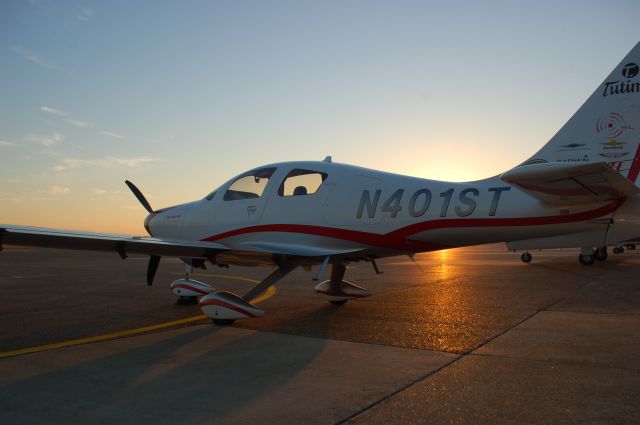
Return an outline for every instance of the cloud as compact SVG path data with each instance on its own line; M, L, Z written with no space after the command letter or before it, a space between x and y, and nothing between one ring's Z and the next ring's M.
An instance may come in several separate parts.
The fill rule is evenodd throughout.
M144 163L160 161L158 160L160 159L143 156L144 157L125 158L109 157L102 159L77 159L69 158L63 159L62 163L54 167L54 171L64 171L81 167L87 167L110 168L117 166L122 166L135 167Z
M73 13L76 19L77 19L84 22L87 21L95 16L95 12L92 9L84 7L78 7L80 6L76 7Z
M55 65L50 63L43 59L35 53L27 50L19 46L13 46L10 50L27 60L42 67L53 70L62 72L63 70L59 67Z
M106 168L110 166L110 162L106 159L94 159L75 159L67 158L63 159L62 163L54 167L54 171L63 171L80 167L87 166Z
M61 194L65 194L69 192L70 191L70 187L66 187L54 185L54 186L51 187L50 192L52 194L57 194L55 195Z
M99 133L118 139L125 139L126 137L112 132L106 131L102 131Z
M11 142L4 140L0 140L0 147L12 147L16 146L16 143Z
M102 195L106 193L107 191L104 189L100 188L96 188L93 190L93 194L96 195Z
M45 112L51 114L62 117L65 117L69 114L61 110L47 106L41 106L40 109Z
M69 117L70 114L62 110L45 105L40 107L40 110L47 113L61 117ZM90 126L90 124L84 121L77 120L69 118L66 118L65 121L77 127L81 127L82 128ZM114 137L116 136L118 135L114 135Z
M90 124L86 122L77 120L67 119L66 121L73 125L77 127L81 127L82 128L90 126Z
M146 157L140 157L136 158L114 158L118 165L124 165L130 167L134 167L139 165L143 163L159 161L159 159Z
M70 189L70 188L65 186L53 185L47 190L42 190L38 192L41 193L51 195L63 195L69 193Z
M3 202L11 202L20 203L24 200L22 196L17 195L13 193L5 192L0 192L0 201Z
M64 139L64 135L60 133L56 132L49 136L44 136L33 134L27 135L27 140L39 143L47 147L51 146L59 142Z

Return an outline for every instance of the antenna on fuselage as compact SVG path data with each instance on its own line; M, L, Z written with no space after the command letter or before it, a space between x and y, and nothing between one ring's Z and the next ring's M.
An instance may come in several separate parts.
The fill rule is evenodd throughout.
M330 156L326 156L323 160L323 162L331 163L332 161L332 157Z

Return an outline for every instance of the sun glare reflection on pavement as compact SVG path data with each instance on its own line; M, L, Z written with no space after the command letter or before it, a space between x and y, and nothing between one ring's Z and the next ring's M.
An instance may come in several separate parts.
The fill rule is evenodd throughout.
M399 266L405 266L404 272L411 270L412 280L403 275L403 279L422 283L419 286L407 289L402 296L398 295L398 301L402 300L405 304L402 310L405 322L401 334L397 335L397 346L414 346L450 352L462 352L468 340L474 339L473 323L478 323L479 319L469 307L474 298L474 288L469 283L472 277L465 266L465 253L463 249L449 249L416 255L416 262L419 267L407 267L410 263L395 263ZM386 300L390 298L389 294L385 296Z

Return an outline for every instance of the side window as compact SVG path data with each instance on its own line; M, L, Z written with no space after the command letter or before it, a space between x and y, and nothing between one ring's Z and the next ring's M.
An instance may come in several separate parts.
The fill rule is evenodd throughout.
M254 170L240 175L228 188L223 197L224 201L229 201L245 199L259 198L264 191L271 175L275 172L276 168L264 168L262 169Z
M293 169L286 177L278 190L278 194L285 197L292 196L312 195L316 192L327 177L326 173L316 171L300 169Z

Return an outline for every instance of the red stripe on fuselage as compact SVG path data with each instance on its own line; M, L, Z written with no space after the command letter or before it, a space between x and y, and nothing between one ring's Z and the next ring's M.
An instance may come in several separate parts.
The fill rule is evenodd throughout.
M418 250L441 249L448 247L407 239L412 235L426 231L449 228L530 226L560 224L584 221L603 216L613 212L625 201L624 197L597 209L579 213L555 216L528 217L514 218L483 218L461 219L447 219L431 220L413 224L385 234L381 234L329 227L295 224L278 224L260 225L237 229L202 239L204 241L214 241L245 234L257 232L275 232L298 233L351 241L367 245L400 250Z

